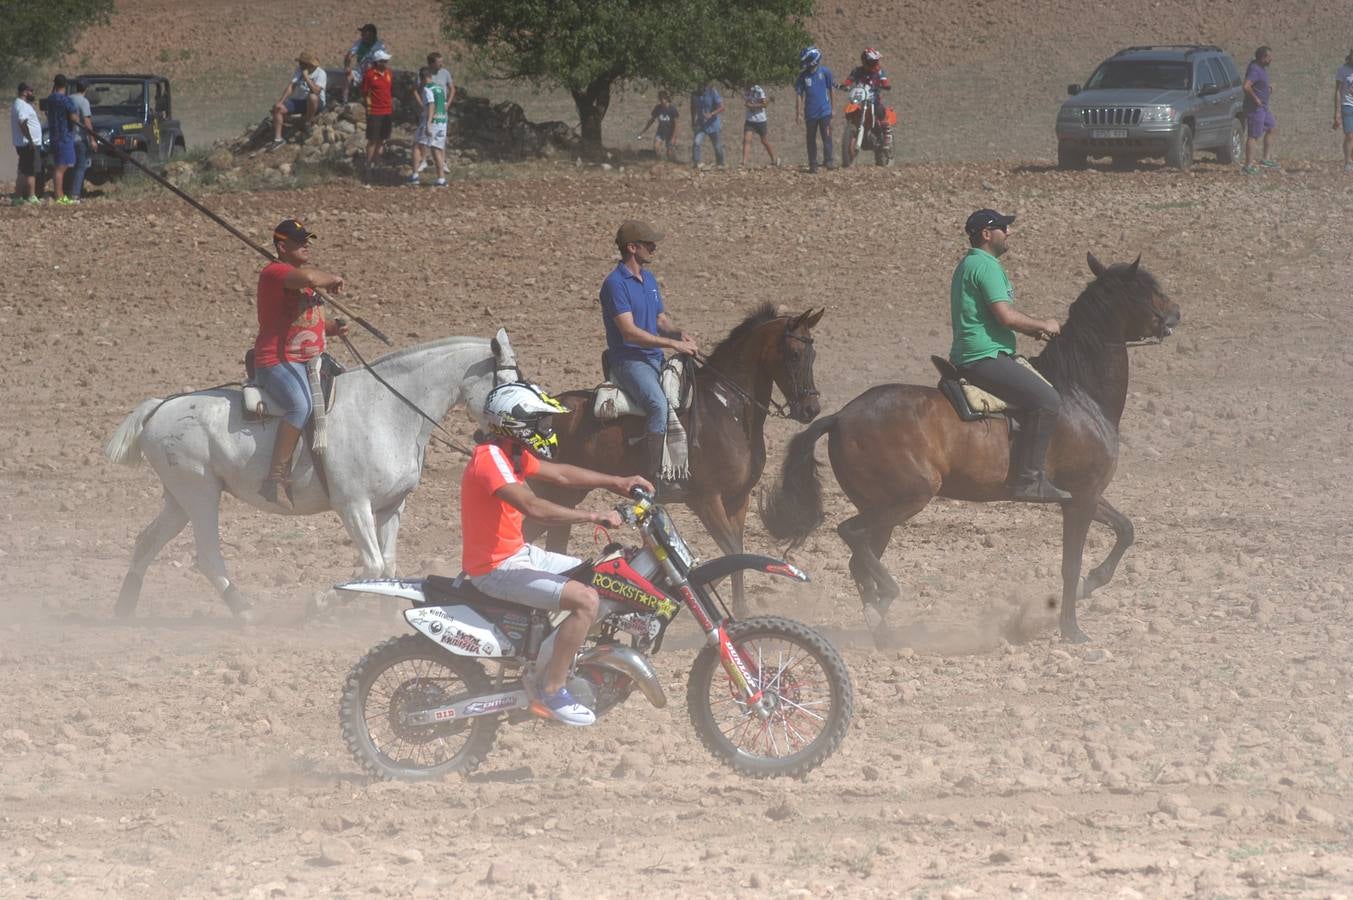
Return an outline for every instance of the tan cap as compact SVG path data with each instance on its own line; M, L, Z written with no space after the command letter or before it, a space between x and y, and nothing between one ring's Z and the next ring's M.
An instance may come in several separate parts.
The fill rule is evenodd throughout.
M661 241L664 235L649 224L639 220L626 220L621 224L616 235L616 246L622 250L628 243L656 242Z
M319 65L319 59L317 54L312 51L304 51L297 57L297 61L304 66L315 67Z

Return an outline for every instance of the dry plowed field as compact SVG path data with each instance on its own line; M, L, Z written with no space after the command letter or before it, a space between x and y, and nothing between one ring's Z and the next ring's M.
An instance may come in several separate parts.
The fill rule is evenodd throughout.
M874 383L934 380L927 357L948 347L947 286L967 212L985 205L1019 212L1007 264L1026 312L1061 316L1089 278L1084 256L1142 261L1182 309L1183 327L1162 345L1134 349L1120 464L1107 496L1135 521L1137 538L1115 580L1081 608L1089 645L1063 645L1055 630L1060 524L1049 509L937 502L898 532L884 559L905 590L894 614L905 648L876 651L863 626L835 525L850 512L827 474L828 522L794 557L814 578L803 587L753 579L752 605L822 626L843 649L857 689L857 716L841 751L803 782L751 782L722 769L695 740L682 698L696 634L684 619L656 662L672 704L659 712L636 698L589 730L530 724L506 730L478 773L429 785L372 783L343 750L335 718L343 675L366 648L401 628L365 605L302 622L305 600L352 573L353 551L335 517L266 517L227 497L222 524L228 566L266 620L242 632L196 571L190 533L172 541L150 572L136 622L117 622L110 611L136 535L160 507L153 473L105 463L101 443L141 398L232 381L252 335L257 258L176 199L90 203L73 210L3 210L0 478L0 897L394 896L1331 897L1353 893L1353 659L1348 587L1353 570L1348 412L1351 402L1348 218L1353 184L1313 165L1247 181L1209 163L1191 173L1056 173L1038 165L923 164L810 176L782 170L693 176L683 169L522 168L512 179L463 183L441 192L346 187L210 197L222 214L261 240L281 216L299 214L322 235L315 261L348 277L348 300L402 344L508 327L526 370L554 391L592 385L602 338L595 291L614 261L609 241L620 218L647 216L668 232L655 265L673 314L709 347L759 301L828 308L817 334L817 383L828 413ZM401 532L401 572L453 574L458 564L460 457L434 447ZM770 428L772 472L797 425ZM1087 553L1092 565L1109 550L1111 534L1096 528ZM705 555L715 548L683 509L680 521ZM753 516L749 548L775 550Z

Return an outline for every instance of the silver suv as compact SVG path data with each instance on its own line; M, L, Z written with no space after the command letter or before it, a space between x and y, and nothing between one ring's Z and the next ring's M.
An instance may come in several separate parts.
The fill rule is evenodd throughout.
M1189 169L1196 150L1213 151L1220 163L1233 163L1244 156L1243 94L1241 77L1230 55L1213 45L1157 45L1127 47L1101 63L1084 85L1071 84L1056 120L1059 169L1084 169L1090 156L1111 157L1115 166L1131 168L1139 158L1163 156L1170 168Z

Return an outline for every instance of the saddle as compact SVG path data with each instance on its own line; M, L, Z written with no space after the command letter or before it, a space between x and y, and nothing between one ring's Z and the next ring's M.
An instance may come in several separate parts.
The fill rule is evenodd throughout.
M932 355L931 360L941 377L937 386L942 395L949 401L962 421L973 421L1000 416L1009 418L1012 433L1018 429L1017 422L1005 414L1009 411L1013 411L1006 401L970 383L960 375L956 367L946 359ZM1016 355L1014 360L1044 381L1048 381L1024 357Z
M622 388L609 380L610 370L608 355L603 352L602 365L605 380L595 388L593 414L597 419L611 420L627 416L646 416L644 409L627 395ZM683 412L690 408L693 391L694 363L688 358L679 356L668 359L662 368L660 378L664 393L672 410Z
M252 348L246 352L244 359L246 379L242 386L243 418L248 421L259 421L278 416L272 411L280 409L280 405L255 381L256 373L254 362L254 351ZM334 401L335 377L346 370L336 359L326 353L321 355L318 370L320 388L324 399L323 408L327 413Z

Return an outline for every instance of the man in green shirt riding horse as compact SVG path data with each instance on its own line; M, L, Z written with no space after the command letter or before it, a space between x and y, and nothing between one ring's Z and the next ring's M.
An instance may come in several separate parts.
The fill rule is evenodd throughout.
M951 312L954 338L949 357L964 379L1007 402L1021 427L1012 444L1011 488L1013 500L1032 502L1066 502L1071 495L1057 488L1046 476L1045 459L1057 422L1061 402L1060 393L1016 353L1016 331L1043 340L1059 334L1061 328L1055 319L1036 320L1014 309L1014 289L998 259L1008 250L1009 232L1015 217L984 208L970 215L965 226L971 247L954 272L951 283Z

